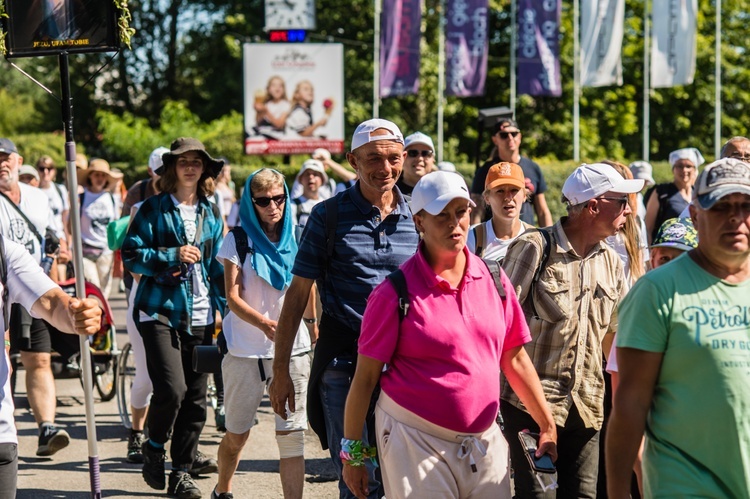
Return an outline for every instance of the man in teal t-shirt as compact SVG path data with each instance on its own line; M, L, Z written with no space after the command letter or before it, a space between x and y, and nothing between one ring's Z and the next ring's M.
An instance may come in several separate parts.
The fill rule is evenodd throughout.
M606 448L609 498L629 497L631 470L644 429L646 438L643 460L645 497L750 497L750 165L734 159L722 159L708 166L697 179L690 210L699 238L698 248L647 274L638 281L620 306L617 346L620 381L608 430Z

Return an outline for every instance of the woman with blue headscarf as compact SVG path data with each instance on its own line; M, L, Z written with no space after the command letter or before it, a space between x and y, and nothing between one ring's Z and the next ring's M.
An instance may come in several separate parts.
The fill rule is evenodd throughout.
M273 169L261 169L248 178L240 202L240 227L233 229L226 237L217 257L224 265L226 294L229 311L223 323L228 352L224 357L222 367L225 388L226 432L219 449L219 480L211 498L231 499L232 479L239 462L240 454L247 440L265 389L270 382L274 351L274 339L277 323L292 276L291 271L297 251L288 192L281 174ZM276 438L279 449L281 481L285 497L301 497L304 481L304 431L307 427L306 394L310 368L311 333L315 339L314 300L309 300L306 316L298 331L292 353L290 372L295 388L296 412L288 414L286 420L276 415Z

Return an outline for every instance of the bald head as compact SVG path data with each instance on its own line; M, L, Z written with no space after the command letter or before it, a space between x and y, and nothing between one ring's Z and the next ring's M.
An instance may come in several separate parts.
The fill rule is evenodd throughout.
M750 161L750 138L740 136L736 136L727 141L721 149L721 158L733 158L745 161Z

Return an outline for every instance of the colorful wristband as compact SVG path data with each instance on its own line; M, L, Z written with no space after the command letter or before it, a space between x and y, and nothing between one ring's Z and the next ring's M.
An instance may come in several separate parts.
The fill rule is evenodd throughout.
M376 459L377 452L374 446L369 447L365 446L362 440L353 440L342 438L341 441L341 450L339 454L341 461L351 466L357 467L365 465L365 460L369 458L371 462L376 468L378 465Z

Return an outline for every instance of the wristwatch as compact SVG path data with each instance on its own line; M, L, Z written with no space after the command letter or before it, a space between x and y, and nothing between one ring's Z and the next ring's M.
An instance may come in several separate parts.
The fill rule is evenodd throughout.
M315 324L317 321L317 319L315 318L303 318L303 321L308 324Z

